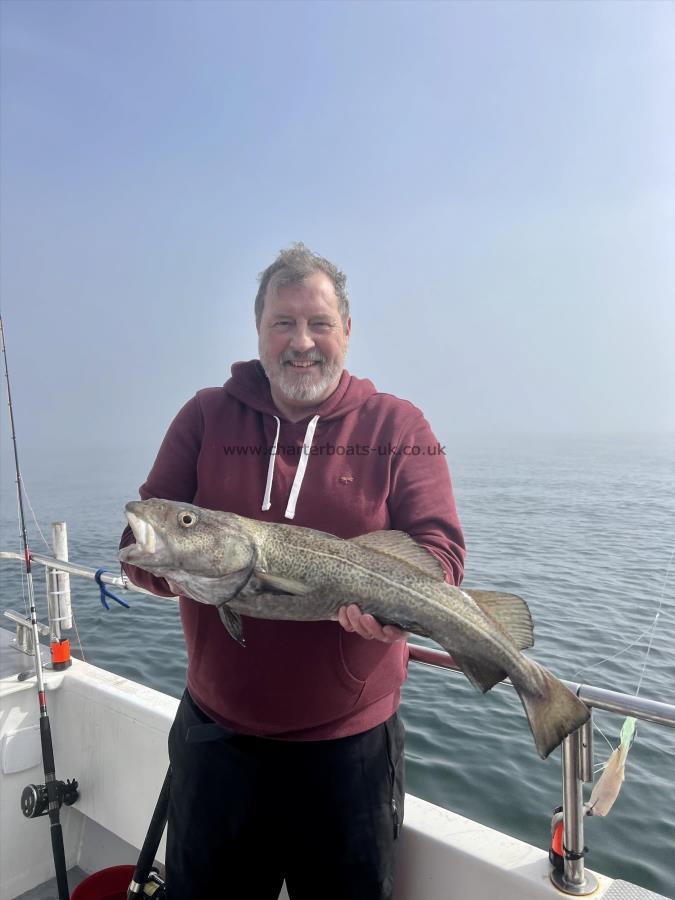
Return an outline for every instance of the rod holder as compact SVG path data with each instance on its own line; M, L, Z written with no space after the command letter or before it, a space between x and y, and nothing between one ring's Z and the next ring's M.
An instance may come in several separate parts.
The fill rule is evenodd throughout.
M16 631L14 642L16 649L28 655L34 655L35 651L31 620L13 610L4 610L4 616L14 622L16 626ZM37 623L38 632L43 636L48 636L50 633L50 628L40 623Z

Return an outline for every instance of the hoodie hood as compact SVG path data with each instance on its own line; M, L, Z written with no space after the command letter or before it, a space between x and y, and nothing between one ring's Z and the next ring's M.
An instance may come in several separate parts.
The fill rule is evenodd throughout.
M232 376L224 385L224 390L233 397L260 413L283 419L276 407L272 398L269 381L259 360L234 363L231 370ZM378 391L370 380L357 378L343 370L336 390L316 408L316 414L322 422L341 418L362 405Z

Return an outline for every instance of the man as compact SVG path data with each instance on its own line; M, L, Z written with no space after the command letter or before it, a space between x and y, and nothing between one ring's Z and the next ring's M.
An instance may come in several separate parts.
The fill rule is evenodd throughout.
M169 738L172 780L167 849L167 880L169 900L214 896L250 900L275 900L285 877L291 900L386 900L392 896L394 851L403 816L403 728L397 714L408 657L404 631L384 626L352 605L339 609L339 622L281 622L244 618L246 647L239 646L224 630L215 608L181 597L181 613L188 651L187 687ZM432 451L438 444L420 411L410 403L376 391L371 382L351 376L343 369L351 328L345 276L332 264L296 243L262 273L255 308L260 360L235 364L225 387L204 389L184 406L170 427L140 496L181 500L270 522L291 522L348 538L385 528L404 530L438 558L451 584L462 580L464 548L445 459ZM173 593L168 583L126 564L127 574L140 586L165 595ZM127 528L121 546L134 542Z

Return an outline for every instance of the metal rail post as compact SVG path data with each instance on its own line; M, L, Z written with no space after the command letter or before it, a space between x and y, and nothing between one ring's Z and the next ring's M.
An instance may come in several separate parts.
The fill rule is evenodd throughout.
M597 889L598 881L592 873L585 871L584 860L584 811L582 787L584 778L588 777L589 769L592 778L592 760L589 764L588 748L588 728L584 727L565 737L562 746L563 822L564 869L562 873L555 870L551 871L551 880L558 889L570 895L581 896L593 893ZM581 735L585 728L585 735Z

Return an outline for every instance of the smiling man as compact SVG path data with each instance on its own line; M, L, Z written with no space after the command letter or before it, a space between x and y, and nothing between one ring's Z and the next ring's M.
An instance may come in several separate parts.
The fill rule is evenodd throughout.
M386 900L392 896L396 840L402 824L404 791L403 728L397 713L407 662L406 634L392 625L383 626L353 605L339 609L338 622L281 622L244 618L245 648L231 640L213 608L181 596L180 606L188 653L187 687L169 738L172 779L167 848L167 883L169 900L192 900L219 884L219 897L275 900L285 878L291 900ZM352 377L344 367L351 327L345 276L327 260L296 243L261 274L255 305L260 360L234 364L230 380L221 388L203 389L181 409L170 427L140 495L184 501L271 522L292 522L349 538L381 529L404 530L438 558L450 583L460 583L465 549L444 456L422 413L410 403L377 391L369 380ZM159 594L172 594L166 582L125 564L132 581ZM128 528L120 545L134 541Z
M260 302L260 314L257 318L260 360L270 383L272 397L278 409L292 421L303 418L307 413L307 409L315 406L335 391L343 371L351 325L346 309L340 310L333 283L327 275L319 271L307 277L305 282L286 284L277 276L264 290L269 292L266 302Z

